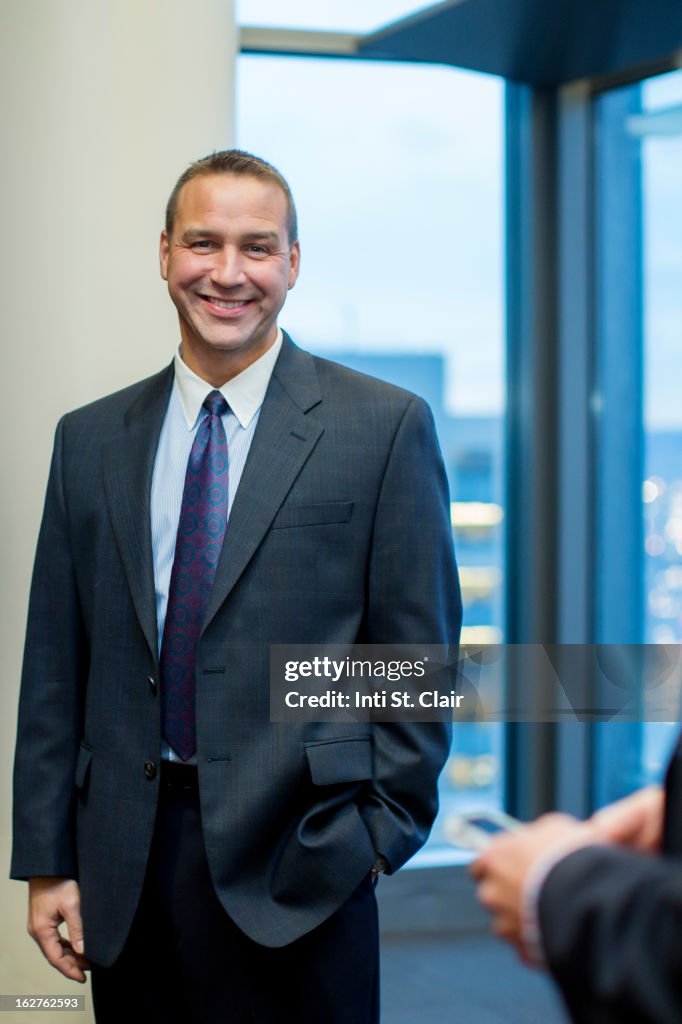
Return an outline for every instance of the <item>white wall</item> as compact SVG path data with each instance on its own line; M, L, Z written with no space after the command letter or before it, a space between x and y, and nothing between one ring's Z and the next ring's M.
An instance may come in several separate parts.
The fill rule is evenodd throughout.
M0 648L3 656L0 726L0 900L3 924L0 936L0 993L83 993L41 961L40 954L25 932L25 885L7 881L10 843L11 769L21 653L30 572L55 424L60 414L155 371L171 359L177 340L177 323L157 266L157 246L166 198L180 172L192 159L233 142L233 79L237 40L231 0L0 0L0 134L3 156L0 172L0 288L2 317L0 391L0 440L3 500L0 504L1 572ZM59 1013L60 1024L88 1024L90 1013ZM22 1012L23 1024L52 1018Z

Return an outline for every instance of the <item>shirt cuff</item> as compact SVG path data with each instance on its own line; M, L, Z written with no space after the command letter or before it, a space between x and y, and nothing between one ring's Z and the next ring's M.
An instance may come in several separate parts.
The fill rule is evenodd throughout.
M543 856L538 858L530 868L524 882L521 898L521 935L527 959L530 964L541 969L546 969L547 965L543 944L539 918L539 902L543 886L552 870L571 853L586 846L601 845L611 845L606 841L598 844L593 839L589 842L571 839L560 844Z

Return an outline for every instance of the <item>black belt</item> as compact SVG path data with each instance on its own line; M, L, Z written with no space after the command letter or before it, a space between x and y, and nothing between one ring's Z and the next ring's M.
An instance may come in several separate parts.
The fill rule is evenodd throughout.
M198 791L198 773L197 766L163 760L161 764L161 785L169 789L176 790L185 790Z

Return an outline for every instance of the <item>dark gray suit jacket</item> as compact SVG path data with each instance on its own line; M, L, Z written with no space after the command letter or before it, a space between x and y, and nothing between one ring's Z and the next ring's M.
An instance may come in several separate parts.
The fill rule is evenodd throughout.
M424 843L437 808L436 779L448 752L449 732L445 724L274 724L269 721L269 643L457 643L461 614L445 477L430 413L420 398L301 351L285 336L233 506L197 656L197 747L205 846L216 890L229 915L252 939L269 946L286 945L321 922L345 900L369 870L379 850L395 870ZM149 766L159 764L161 739L155 602L150 527L150 486L155 454L173 380L172 368L63 417L58 428L32 584L16 752L12 877L71 876L80 882L86 952L97 964L110 965L122 948L140 897L155 819L159 783Z
M539 909L542 936L549 967L560 988L575 1024L682 1024L682 814L682 749L679 745L671 761L666 781L666 817L662 856L647 856L616 847L598 846L581 849L560 861L550 873L542 889Z

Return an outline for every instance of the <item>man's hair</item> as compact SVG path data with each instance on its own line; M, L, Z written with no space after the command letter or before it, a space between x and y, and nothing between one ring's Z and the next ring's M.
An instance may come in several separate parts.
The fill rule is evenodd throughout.
M287 205L287 230L289 243L293 244L298 238L297 214L293 197L287 182L277 169L266 161L247 152L236 149L231 149L212 153L190 164L177 181L169 198L166 208L165 226L167 235L171 238L180 193L185 184L196 177L220 174L231 174L237 176L251 176L277 185L284 194Z

